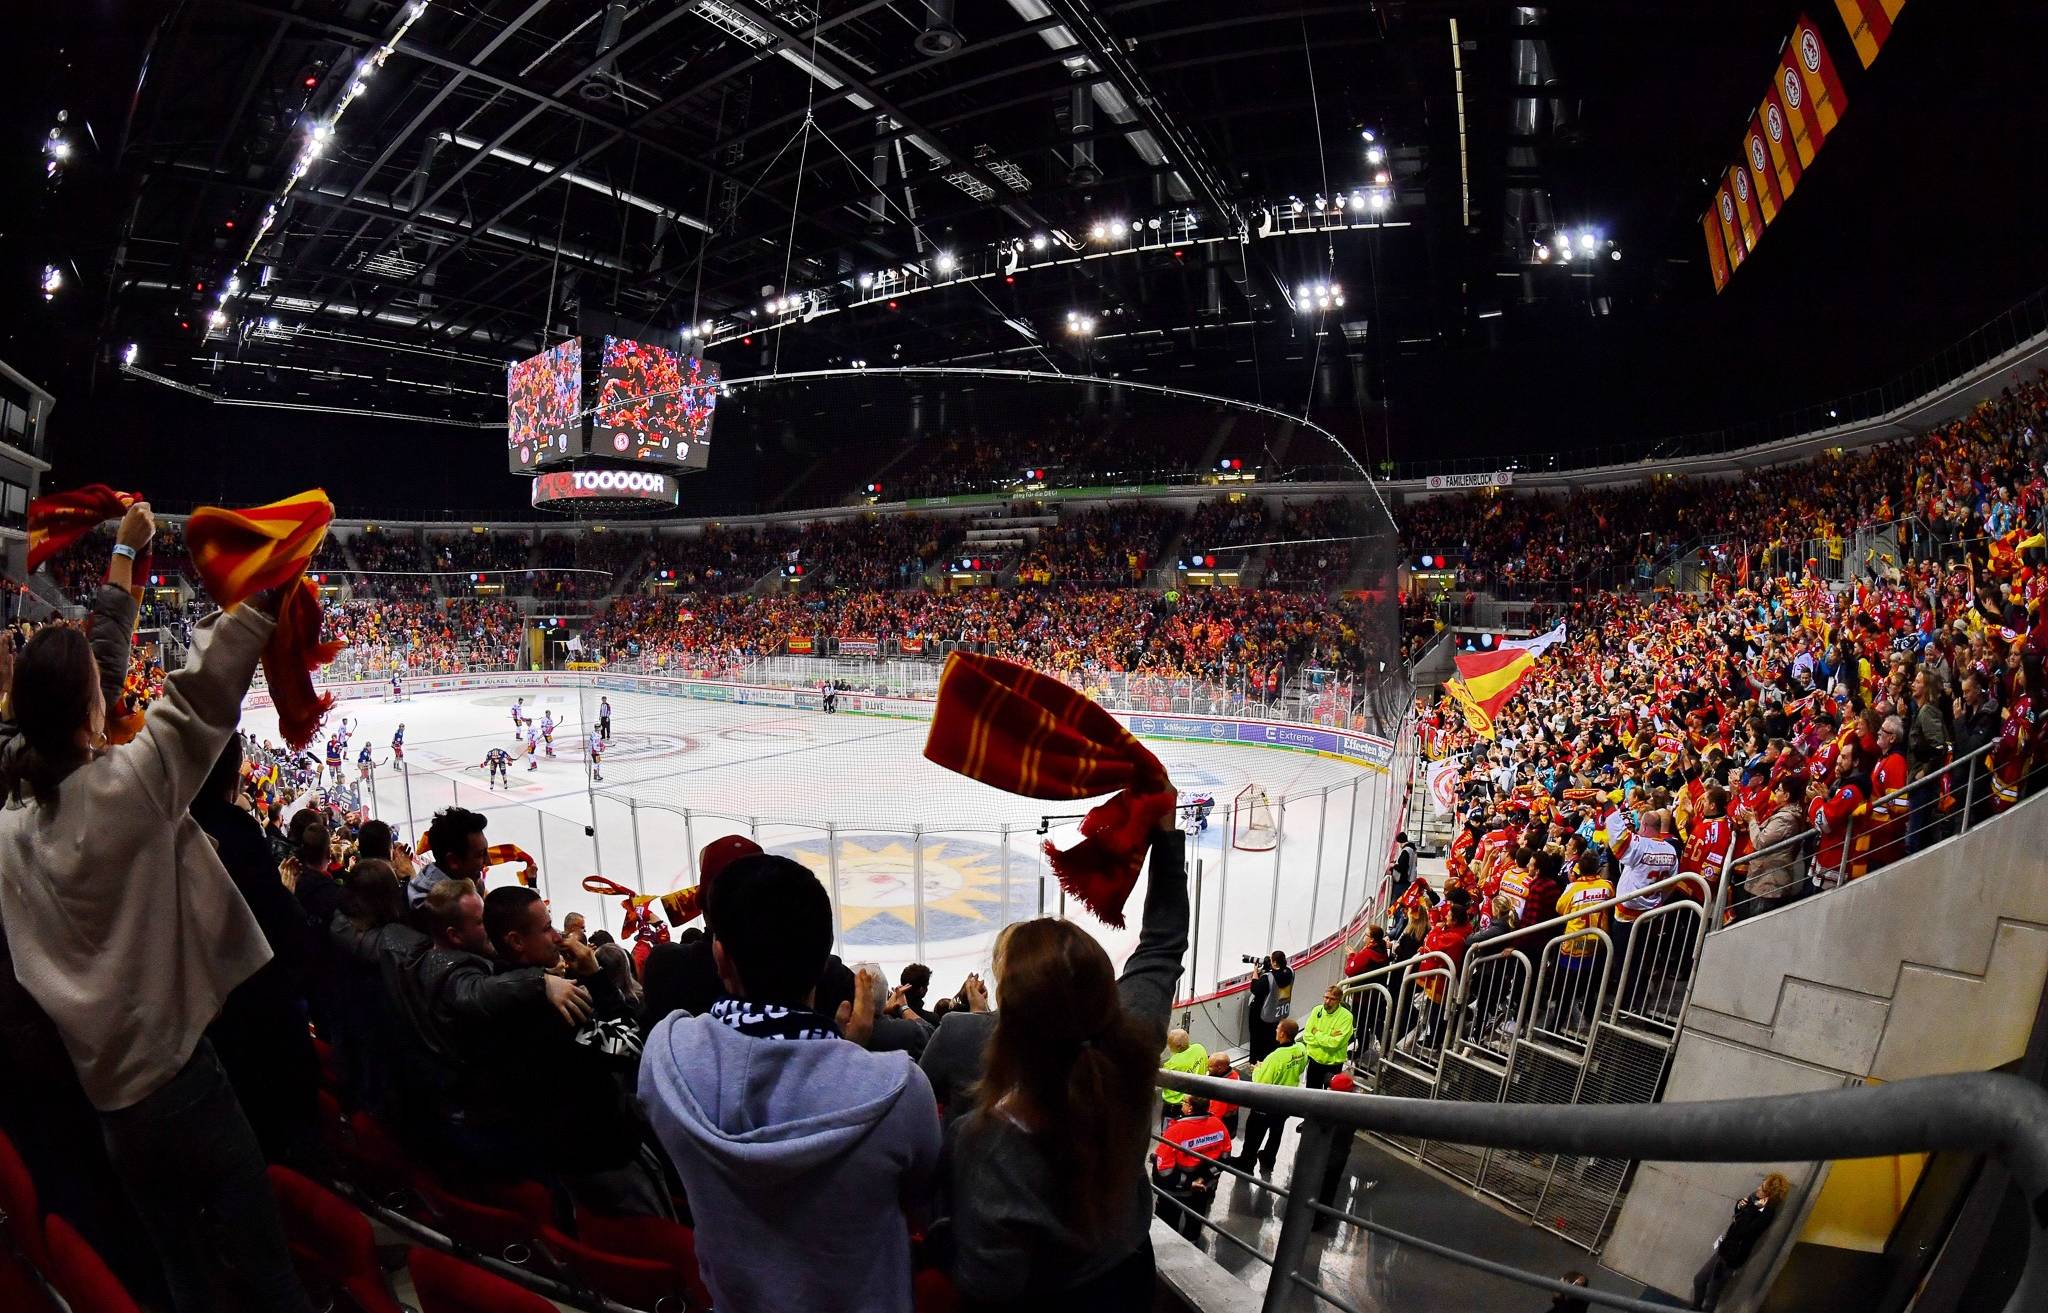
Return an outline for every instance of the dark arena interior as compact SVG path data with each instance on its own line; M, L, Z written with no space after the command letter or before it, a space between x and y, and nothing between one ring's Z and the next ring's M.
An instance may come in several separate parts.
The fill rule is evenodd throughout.
M1699 1309L1975 1313L2048 1307L2048 482L2047 7L2033 0L1733 0L1715 5L1368 0L98 0L13 8L0 147L0 1060L0 1310L25 1312L1238 1313Z

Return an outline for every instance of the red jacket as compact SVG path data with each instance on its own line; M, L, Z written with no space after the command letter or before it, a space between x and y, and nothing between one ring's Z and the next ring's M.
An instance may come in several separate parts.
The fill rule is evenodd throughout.
M1375 948L1369 941L1358 949L1349 954L1344 960L1344 974L1347 979L1388 964L1389 960L1387 952L1383 949Z
M1194 1171L1214 1167L1203 1160L1227 1158L1231 1151L1231 1137L1228 1127L1213 1111L1206 1115L1179 1118L1168 1124L1161 1134L1166 1143L1154 1144L1154 1172L1163 1177L1177 1170Z
M1843 868L1844 846L1851 818L1865 800L1863 789L1854 782L1845 782L1831 794L1814 796L1809 803L1809 822L1819 829L1825 824L1816 855L1816 866L1825 878L1831 879L1834 872Z
M1469 924L1454 924L1444 923L1430 930L1422 945L1422 955L1441 952L1449 959L1451 974L1455 977L1473 929ZM1433 1001L1440 1000L1444 994L1445 979L1440 976L1427 976L1419 982L1425 994ZM1417 969L1426 970L1438 967L1436 962L1423 962Z

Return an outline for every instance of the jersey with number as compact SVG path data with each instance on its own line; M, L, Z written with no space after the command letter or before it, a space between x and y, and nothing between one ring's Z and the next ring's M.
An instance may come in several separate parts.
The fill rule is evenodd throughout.
M588 750L593 758L601 757L603 749L603 739L598 732L594 731L589 735L588 744Z
M486 763L492 770L503 770L508 766L511 759L509 754L501 748L491 748L487 754Z

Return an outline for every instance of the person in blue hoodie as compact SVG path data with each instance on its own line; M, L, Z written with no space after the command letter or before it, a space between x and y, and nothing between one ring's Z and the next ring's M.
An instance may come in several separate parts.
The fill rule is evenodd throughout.
M830 899L810 870L784 857L745 856L722 870L712 892L712 950L725 995L700 1016L677 1010L655 1025L642 1050L639 1099L684 1188L695 1220L701 1272L721 1313L907 1313L913 1305L908 1215L920 1216L931 1195L941 1146L938 1116L930 1084L906 1054L864 1048L873 1010L842 1004L836 1018L812 1011L833 938Z

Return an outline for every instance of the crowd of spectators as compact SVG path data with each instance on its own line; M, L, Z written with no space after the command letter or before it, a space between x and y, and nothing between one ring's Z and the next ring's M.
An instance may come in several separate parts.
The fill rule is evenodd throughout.
M1184 516L1177 507L1139 504L1069 512L1060 516L1056 525L1041 531L1023 559L1018 572L1019 582L1123 586L1141 584L1179 531Z
M678 1306L912 1308L913 1287L950 1284L971 1307L1132 1308L1153 1288L1145 1157L1157 1105L1150 1086L1189 936L1183 835L1170 813L1154 832L1140 938L1120 977L1095 939L1062 917L1008 926L991 989L970 976L951 999L932 1000L929 968L909 967L896 988L833 955L833 906L815 873L738 835L713 840L699 856L699 903L671 927L644 920L629 947L568 917L559 928L530 871L506 878L483 815L456 806L436 813L417 847L318 786L311 760L254 741L237 724L280 593L202 621L194 653L131 741L103 754L88 749L98 702L75 687L95 678L113 702L135 618L124 561L118 558L83 630L56 623L0 650L1 719L0 905L11 969L0 972L0 1008L15 1069L0 1105L0 1130L117 1280L146 1301L183 1310L309 1310L334 1293L301 1275L329 1268L287 1242L280 1171L351 1185L473 1245L484 1214L531 1229L535 1267L600 1291L585 1254L668 1269ZM122 526L123 543L147 541L148 513L139 507Z

